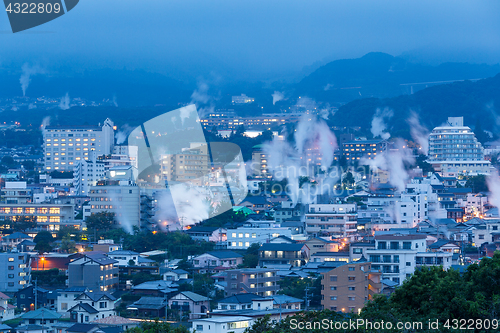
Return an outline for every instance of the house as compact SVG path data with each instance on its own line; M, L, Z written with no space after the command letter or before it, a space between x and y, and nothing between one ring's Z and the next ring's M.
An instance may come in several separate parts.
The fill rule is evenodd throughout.
M34 249L36 245L37 244L28 239L25 239L17 245L17 248L18 252L30 252L34 251Z
M133 311L136 317L157 318L161 318L166 316L166 309L167 303L166 298L162 297L141 297L139 300L128 306L127 305L127 310Z
M210 298L188 291L184 291L177 294L168 300L168 304L170 311L178 311L179 317L183 317L185 314L189 314L189 319L199 318L210 310Z
M39 309L32 311L27 312L22 315L21 318L20 326L16 327L17 332L31 332L39 330L34 326L39 326L41 331L48 332L51 327L58 322L61 317L61 315L54 311L44 308L39 308Z
M309 263L310 262L323 262L338 261L342 261L349 262L349 258L350 258L349 252L345 251L341 251L337 252L316 252L315 254L311 255Z
M317 252L335 252L339 251L340 242L333 240L329 237L313 237L305 242L305 243L308 247L310 250L310 255L312 255L316 253Z
M118 284L118 276L119 272L116 264L119 262L109 257L104 252L89 252L84 254L84 256L69 263L68 268L68 281L69 287L86 287L91 291L110 291L115 289Z
M180 286L172 281L158 280L153 281L148 281L133 287L132 286L132 290L133 294L138 295L150 296L159 297L166 297L170 296L174 294L179 290L176 289Z
M1 242L3 250L6 251L13 248L17 247L19 244L25 240L33 241L33 238L23 233L19 232L14 232L14 233L2 237Z
M203 271L217 272L222 270L234 268L243 263L243 257L242 255L232 251L211 251L195 257L193 260L193 267Z
M241 294L236 294L223 299L218 302L217 309L213 310L214 312L218 311L231 310L235 310L248 309L252 308L252 304L253 300L260 299L264 299L264 297L256 294L250 293L239 293Z
M460 247L451 241L443 239L439 239L441 240L438 240L434 243L428 246L431 252L445 252L456 253L460 253Z
M272 205L271 204L267 199L265 196L247 196L239 205L239 206L243 206L248 208L250 209L254 212L258 214L268 212Z
M117 261L117 266L129 266L129 264L133 262L133 266L137 266L138 265L139 253L133 251L125 250L116 250L118 251L113 251L108 253L108 257Z
M0 333L10 333L12 329L13 328L8 325L4 324L0 324Z
M299 243L293 244L284 244L268 243L262 245L259 249L259 267L271 267L274 265L279 265L288 264L294 267L299 267L305 264L309 259L309 248L307 245Z
M67 328L66 332L69 333L91 333L98 332L98 333L102 332L97 324L93 324L77 323Z
M123 331L125 331L131 328L137 327L140 323L138 321L134 321L127 318L125 318L118 316L107 316L109 317L101 318L99 319L91 322L91 324L97 324L100 328L111 327L115 327L119 328Z
M71 321L81 323L88 323L97 319L115 315L115 304L116 298L112 295L106 292L84 292L75 298L76 304L68 310L70 314Z
M182 280L187 280L188 278L188 272L184 270L180 269L175 269L171 270L167 270L164 274L163 272L163 280L168 281L174 281L176 282Z
M279 307L279 304L275 309L275 301L270 296L265 298L253 299L251 308L236 310L232 310L216 311L209 313L214 318L225 318L233 316L240 316L249 317L254 319L261 318L266 316L270 317L271 322L278 321L287 317L295 314L301 311L301 310L285 308L285 306Z
M270 297L273 299L273 305L275 309L290 309L301 310L302 304L304 300L286 295L274 295Z
M115 245L114 240L108 239L104 240L98 240L98 244L94 244L93 247L93 251L96 251L103 252L107 253L120 250L123 248L120 244L116 244Z
M15 306L8 303L8 301L10 297L0 292L0 322L3 322L14 318L14 312Z
M61 314L67 314L68 310L78 303L76 299L83 293L88 291L88 287L70 287L72 288L67 288L59 292L57 298L57 312Z
M226 229L218 227L211 227L195 226L190 229L183 232L187 234L193 239L196 240L200 240L209 241L217 243L226 241L227 239L226 233L227 233Z
M249 317L241 316L229 316L225 317L217 317L198 319L193 319L192 324L191 332L200 332L223 333L227 333L231 332L238 333L242 333L248 328L252 326L254 322L253 318Z
M35 292L37 293L36 297L37 303L37 307L45 307L52 310L57 310L57 305L58 291L50 291L44 288L29 285L29 286L19 290L15 295L17 302L17 308L24 311L31 310L35 309Z

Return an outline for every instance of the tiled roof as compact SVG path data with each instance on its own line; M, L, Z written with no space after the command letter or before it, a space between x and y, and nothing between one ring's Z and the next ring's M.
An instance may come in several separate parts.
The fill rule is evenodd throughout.
M137 324L137 322L129 319L118 316L109 316L107 317L102 318L92 321L91 323L99 324L114 325L120 325Z

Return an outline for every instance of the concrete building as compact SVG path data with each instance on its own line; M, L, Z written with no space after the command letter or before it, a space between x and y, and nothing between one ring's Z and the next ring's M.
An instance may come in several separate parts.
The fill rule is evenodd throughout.
M275 295L280 288L277 282L278 282L277 270L264 268L250 268L246 269L242 269L228 270L226 276L227 288L225 289L227 297L233 295L247 292L256 294L260 296L270 296Z
M14 293L25 287L30 280L31 273L30 264L30 255L27 253L0 253L0 267L4 268L0 272L0 292Z
M181 318L183 317L183 313L189 314L189 318L192 319L199 318L205 315L210 309L210 298L200 295L190 291L183 291L171 297L168 301L169 311L178 311Z
M90 200L89 204L90 210L84 212L84 220L93 213L106 212L111 212L115 213L117 227L122 227L126 230L131 232L134 226L140 227L141 213L140 188L130 181L102 181L95 186L91 187L89 194Z
M193 267L200 270L213 271L217 271L235 268L239 265L243 263L243 257L241 254L231 251L211 251L195 257L193 259Z
M241 333L245 332L245 330L253 325L254 319L250 317L240 316L227 316L223 317L217 317L198 319L194 319L192 322L192 328L189 330L192 332L200 332L223 333L227 333L231 332L236 333Z
M287 244L283 243L266 243L261 246L259 250L259 267L272 267L276 265L290 265L294 267L299 267L305 265L309 259L309 248L306 244L300 243Z
M40 203L42 204L27 203L25 204L0 204L0 221L10 220L14 222L24 219L32 220L37 223L37 227L41 230L56 231L63 225L73 226L79 229L80 225L74 219L74 204L50 204Z
M356 226L357 222L356 204L309 204L309 212L305 214L306 222L306 233L310 235L318 236L322 235L327 236L342 237L346 237L357 232Z
M351 162L358 161L358 162L362 159L374 159L379 154L387 150L387 141L383 140L357 140L355 141L348 141L342 144L342 156L346 158L347 162Z
M234 229L227 229L227 249L237 249L241 250L246 249L255 243L259 244L263 244L269 242L273 238L281 236L292 237L292 232L289 228L275 227L242 227Z
M33 196L32 189L27 188L27 182L5 182L5 186L0 190L1 198L1 202L8 204L21 204L32 203Z
M82 160L88 160L90 157L90 152L95 151L96 156L112 154L114 143L114 124L110 119L106 119L102 126L88 126L84 125L76 126L48 126L44 128L43 133L44 164L45 170L61 170L72 171L76 163Z
M95 252L90 253L85 253L83 257L69 263L68 268L68 287L87 287L91 291L112 291L118 286L118 277L119 271L116 260L112 259L103 253Z
M429 137L429 146L428 161L434 168L438 172L445 176L456 176L460 174L474 175L481 174L490 174L491 163L484 159L484 150L481 144L477 139L471 129L463 124L463 117L449 117L446 125L434 128Z
M272 174L268 170L268 163L269 157L267 153L262 149L263 145L255 145L252 149L252 153L251 168L253 176L257 178L271 178Z
M161 156L161 173L163 180L178 182L192 182L199 186L204 185L206 180L205 179L210 170L211 164L208 152L208 145L201 143L191 143L190 147L182 150L182 152L174 154L166 154Z
M95 152L91 152L90 158L86 160L75 161L73 172L73 185L76 195L88 195L92 186L96 186L97 182L101 180L105 179L105 164L97 160Z
M427 235L423 234L384 234L375 236L375 249L366 249L367 258L372 264L372 269L381 271L384 279L388 279L400 284L414 273L416 267L425 265L434 266L434 265L441 266L446 270L450 268L452 263L452 253L444 252L427 252Z
M381 292L381 275L379 271L373 268L371 263L365 260L354 263L329 263L333 269L326 272L322 273L322 281L321 302L323 309L326 309L338 312L353 312L357 313L363 308L365 303L374 297L372 296Z

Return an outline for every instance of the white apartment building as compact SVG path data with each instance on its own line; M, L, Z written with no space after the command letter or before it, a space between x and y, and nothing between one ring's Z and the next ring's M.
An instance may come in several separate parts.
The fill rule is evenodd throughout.
M428 162L433 166L436 171L448 176L456 176L459 174L475 175L480 174L490 174L491 162L484 160L484 150L480 142L478 142L472 130L468 127L463 125L463 117L449 117L447 125L434 128L429 137L429 145Z
M73 171L73 185L76 195L88 195L91 187L96 185L99 180L103 180L105 177L105 164L97 159L95 155L95 152L91 152L89 160L81 160L76 162Z
M77 162L90 159L90 152L95 151L97 156L106 155L110 154L113 150L114 142L114 124L108 117L102 126L87 126L83 125L77 126L47 126L43 131L44 147L44 162L45 170L63 170L72 171Z
M347 237L357 232L357 219L356 204L309 204L309 212L305 214L306 221L306 233L312 235L328 234L328 235L336 237Z
M232 250L237 249L246 249L255 243L262 244L269 242L273 238L281 236L292 237L292 232L289 228L277 227L261 227L241 227L234 229L227 229L227 248Z
M5 182L5 186L0 190L2 202L9 204L23 204L32 202L32 194L33 196L32 190L27 188L27 182Z
M372 269L382 271L382 279L388 279L400 284L413 273L418 266L427 266L442 265L445 270L450 269L452 262L452 253L444 252L427 252L426 235L418 234L393 234L387 235L375 235L375 249L366 249L367 258L372 264Z

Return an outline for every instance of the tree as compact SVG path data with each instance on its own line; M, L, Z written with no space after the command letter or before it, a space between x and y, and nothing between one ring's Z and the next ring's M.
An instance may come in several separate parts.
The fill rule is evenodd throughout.
M138 327L131 328L125 331L125 333L189 333L189 331L186 327L181 325L176 327L171 326L170 324L165 322L161 322L157 320L153 322L144 322Z
M16 164L16 163L12 156L6 155L4 156L3 156L1 160L1 164L7 167L8 168L14 167Z
M473 176L468 178L464 187L471 188L473 193L484 192L488 192L488 188L485 175L476 175L478 176Z
M10 220L9 219L10 228L11 228L15 231L23 232L29 229L31 229L36 228L37 224L35 216L17 216Z
M261 245L257 243L253 243L249 248L248 246L246 253L243 258L243 266L249 268L255 268L258 264L259 259L258 257L258 253L260 246Z
M54 241L54 239L51 233L47 231L43 230L43 231L38 232L33 241L38 244L38 243L43 241L50 244L50 243Z
M109 231L112 227L115 221L115 214L111 212L106 211L104 212L94 213L89 216L86 220L87 228L93 233L97 235Z
M71 240L70 236L68 235L67 235L63 237L60 248L62 252L69 253L73 253L77 252L76 245L75 241Z
M52 251L53 247L52 248L51 244L46 241L40 241L36 244L34 249L40 254L46 253Z

